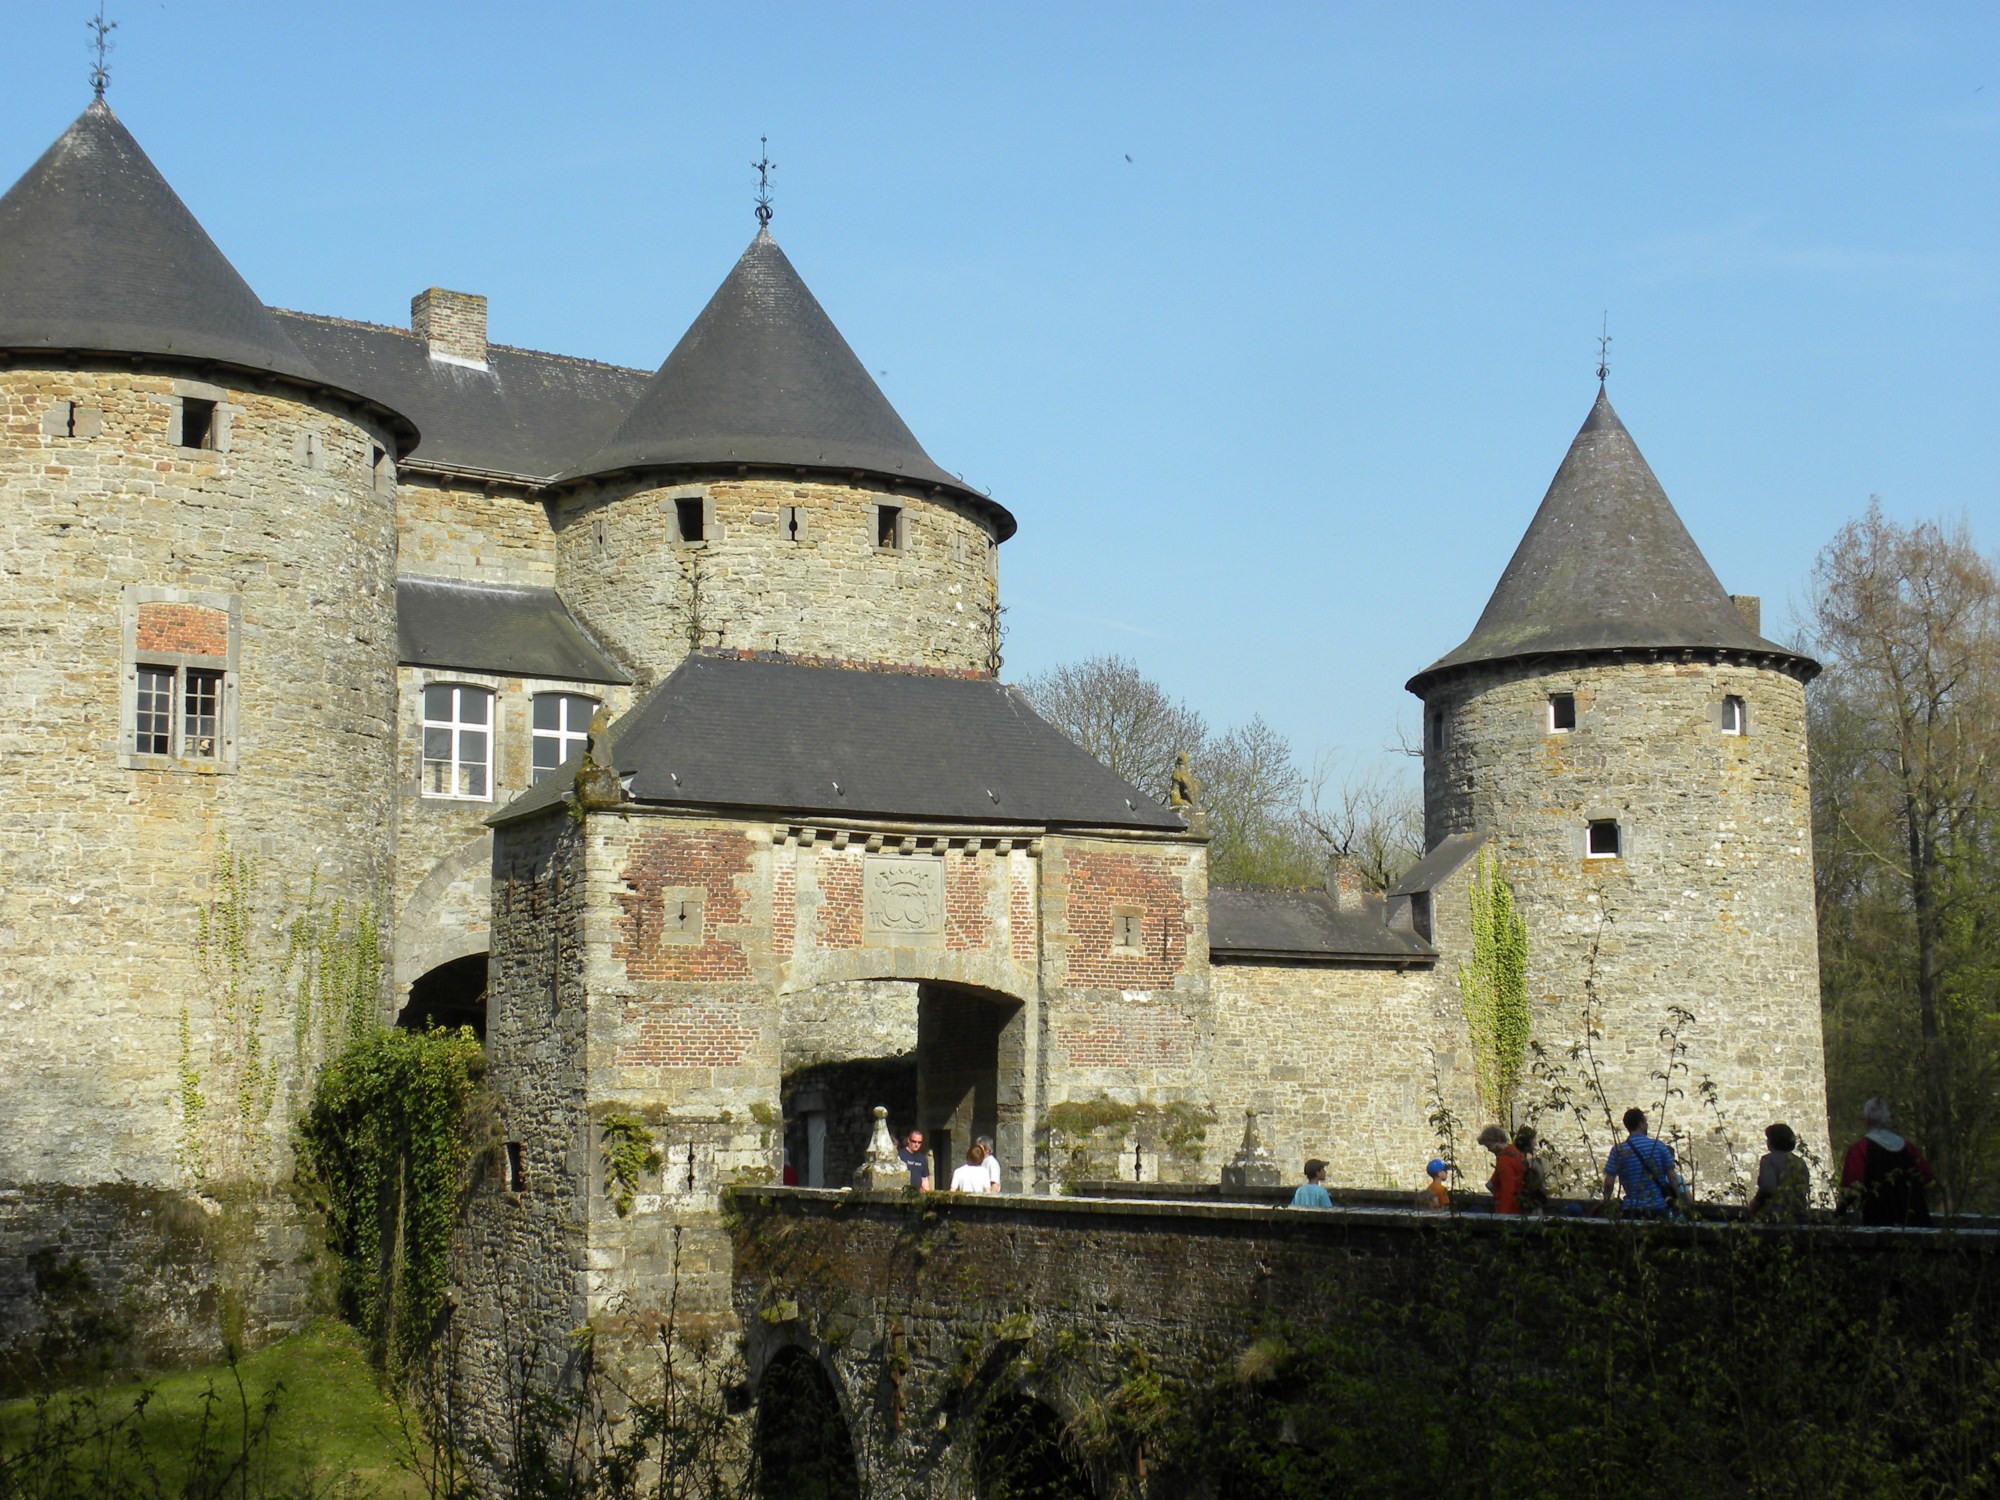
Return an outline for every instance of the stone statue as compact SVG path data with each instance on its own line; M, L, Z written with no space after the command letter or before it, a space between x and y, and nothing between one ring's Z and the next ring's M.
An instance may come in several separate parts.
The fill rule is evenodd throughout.
M1192 769L1189 753L1184 750L1178 754L1175 763L1169 793L1169 803L1172 808L1192 813L1198 811L1201 791L1200 784Z
M586 746L574 779L576 805L586 811L614 807L626 800L623 785L612 759L610 733L612 718L607 707L599 705L589 724Z

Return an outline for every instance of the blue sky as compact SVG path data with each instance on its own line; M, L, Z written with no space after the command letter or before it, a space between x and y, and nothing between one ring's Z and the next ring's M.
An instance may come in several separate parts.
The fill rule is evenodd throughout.
M1097 652L1121 652L1220 724L1262 713L1312 757L1373 757L1415 709L1401 683L1466 636L1591 402L1599 318L1610 314L1612 398L1727 589L1764 596L1767 633L1783 634L1819 547L1875 493L1894 517L1967 516L1989 550L2000 531L2000 7L1985 5L947 5L271 4L118 2L110 101L239 270L270 303L402 325L412 293L434 283L488 294L496 340L651 368L663 358L748 242L758 136L771 137L780 242L933 457L1012 508L1022 531L1001 553L1011 678ZM7 0L0 12L0 180L12 181L89 100L84 4Z

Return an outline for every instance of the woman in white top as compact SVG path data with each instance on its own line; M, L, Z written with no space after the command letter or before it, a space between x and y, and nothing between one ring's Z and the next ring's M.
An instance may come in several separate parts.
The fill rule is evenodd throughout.
M950 1186L950 1191L984 1193L994 1190L986 1165L987 1155L985 1146L975 1142L968 1152L965 1163L956 1168Z

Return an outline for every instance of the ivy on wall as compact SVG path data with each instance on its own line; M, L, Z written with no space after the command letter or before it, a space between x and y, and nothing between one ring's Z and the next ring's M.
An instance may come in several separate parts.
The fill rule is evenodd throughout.
M631 1211L642 1174L660 1171L663 1164L653 1133L637 1115L614 1113L605 1116L600 1123L600 1138L605 1154L607 1177L607 1194L617 1214L623 1218Z
M181 1162L194 1182L204 1189L261 1178L273 1167L272 1152L290 1124L326 1058L376 1024L381 1000L381 946L373 909L323 901L313 883L300 896L268 880L254 859L219 838L209 871L209 897L196 912L197 994L179 1010L177 1074Z
M321 1075L310 1107L300 1124L301 1178L319 1200L339 1265L342 1313L369 1339L376 1356L405 1365L431 1343L446 1305L452 1228L462 1191L492 1146L490 1101L482 1085L485 1063L482 1047L470 1028L422 1033L376 1027L357 1037Z
M1528 947L1526 929L1510 887L1490 850L1483 850L1470 888L1471 948L1469 959L1460 965L1459 984L1475 1057L1476 1085L1480 1101L1496 1118L1510 1122L1527 1050L1532 1021L1525 988Z

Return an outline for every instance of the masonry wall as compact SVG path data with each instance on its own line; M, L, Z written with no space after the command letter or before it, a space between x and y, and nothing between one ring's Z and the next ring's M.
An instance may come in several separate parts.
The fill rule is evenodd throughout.
M255 860L253 960L283 955L273 931L314 890L322 902L381 909L393 840L389 742L394 719L394 532L391 496L376 490L372 453L390 439L350 413L252 385L215 386L131 368L66 371L14 367L0 373L0 553L7 567L0 626L9 654L9 710L0 733L0 945L6 957L0 1041L14 1060L3 1087L10 1128L0 1142L0 1181L194 1186L196 1157L209 1178L256 1177L282 1169L286 1132L266 1127L261 1089L247 1130L235 1099L246 1081L245 1017L232 1018L197 956L198 920L223 846ZM225 669L222 743L207 760L133 753L133 656ZM284 1116L305 1080L293 1054L289 988L278 989L264 1015L258 1067L276 1067L271 1117ZM171 436L183 400L216 400L215 448L182 448Z
M552 587L556 581L554 534L545 504L518 485L478 485L466 480L425 473L406 466L399 477L397 505L399 571L405 575L449 578L489 584Z
M1790 675L1747 665L1659 659L1608 665L1583 661L1552 672L1477 668L1434 689L1427 703L1447 715L1446 744L1425 757L1427 837L1486 828L1521 903L1530 936L1529 985L1539 1038L1560 1047L1583 1038L1585 1003L1594 1005L1604 1034L1592 1046L1611 1114L1637 1102L1657 1114L1663 1088L1650 1075L1668 1065L1667 1027L1687 1049L1666 1125L1689 1130L1694 1162L1710 1187L1760 1154L1762 1126L1784 1119L1815 1152L1825 1150L1825 1083L1820 1021L1803 686ZM1587 857L1586 824L1615 818L1624 848L1617 858ZM1748 733L1723 734L1719 712L1728 694L1744 699ZM1550 729L1550 694L1575 694L1576 729ZM1705 1079L1716 1087L1715 1110L1699 1105L1695 1088Z
M552 692L581 694L606 705L615 717L631 705L631 688L619 685L402 666L398 670L398 723L394 749L398 827L392 903L397 916L391 1000L398 1007L407 999L410 985L437 965L487 949L492 839L486 820L531 786L533 706L536 695ZM490 796L484 799L463 800L425 795L423 776L423 689L434 682L482 687L495 694Z
M594 633L648 682L668 674L688 652L693 633L703 646L981 672L990 672L997 546L989 526L955 503L857 477L850 485L786 478L717 476L668 485L647 481L585 486L556 503L556 576L564 599ZM703 541L679 542L676 501L696 501L705 508ZM900 550L877 547L877 506L901 508Z

